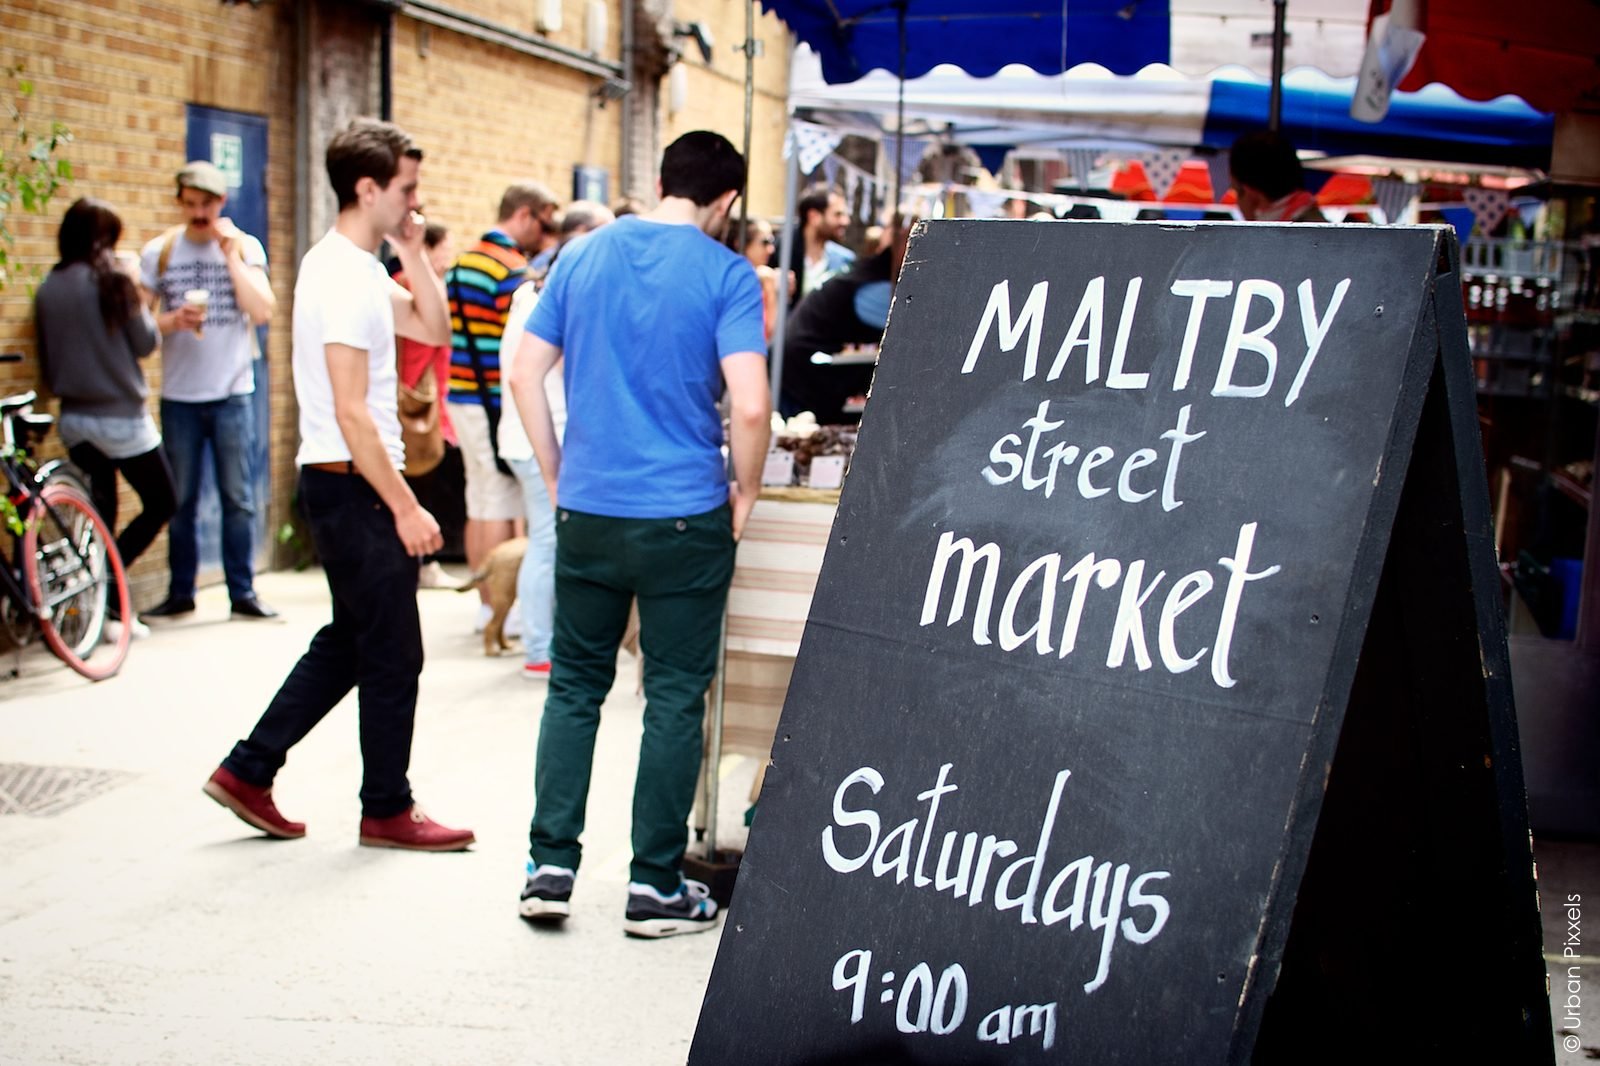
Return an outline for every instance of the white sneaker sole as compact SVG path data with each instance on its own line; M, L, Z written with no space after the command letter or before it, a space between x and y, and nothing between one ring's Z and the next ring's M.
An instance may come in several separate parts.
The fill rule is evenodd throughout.
M565 901L546 900L534 897L519 901L519 915L525 920L556 922L566 919L570 913L570 903Z
M715 928L719 925L722 916L720 912L711 918L698 920L683 918L624 919L624 932L629 936L638 938L655 939L704 932Z

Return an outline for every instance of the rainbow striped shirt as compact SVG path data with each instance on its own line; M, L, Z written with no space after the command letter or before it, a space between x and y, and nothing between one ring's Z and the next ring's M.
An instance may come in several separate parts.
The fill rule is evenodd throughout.
M498 408L501 390L499 348L514 293L527 279L527 259L508 236L497 229L485 233L477 245L458 256L444 276L451 317L451 354L449 403L483 404L469 339L475 343L490 404Z

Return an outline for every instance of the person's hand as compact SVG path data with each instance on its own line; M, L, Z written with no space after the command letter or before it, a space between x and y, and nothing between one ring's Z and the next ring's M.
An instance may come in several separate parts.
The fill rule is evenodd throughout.
M440 527L432 515L419 505L395 516L396 532L409 555L419 558L438 551L443 543Z
M733 538L736 542L741 539L743 530L756 501L755 494L748 495L742 494L736 482L730 482L729 487L729 502L732 513L732 532Z
M404 254L421 255L423 251L426 220L419 212L411 211L401 222L394 232L387 237L395 247L397 252Z
M231 219L221 216L213 227L219 247L224 256L230 256L236 253L242 254L242 243L237 239L243 236L243 231L238 228Z
M553 509L560 509L557 500L558 479L545 478L544 480L548 498Z
M199 306L184 303L163 314L157 322L163 334L185 331L196 331L203 325L205 318L205 310Z

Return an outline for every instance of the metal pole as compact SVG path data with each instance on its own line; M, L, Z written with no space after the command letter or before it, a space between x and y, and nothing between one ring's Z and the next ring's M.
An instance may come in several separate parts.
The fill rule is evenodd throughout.
M897 133L893 202L889 205L891 226L900 209L902 176L903 172L904 138L905 69L907 50L906 25L907 6L905 0L900 1L897 12L899 59L898 68L897 119L896 125Z
M774 410L778 410L784 359L784 350L789 303L788 282L795 231L794 207L797 197L799 177L799 152L794 149L787 160L784 196L785 211L779 246L779 297L774 334L769 354L772 404Z
M748 170L751 157L753 105L754 91L753 83L756 46L754 34L755 19L754 10L755 0L746 0L746 36L742 48L745 58L744 101L743 126L743 152L747 175L744 193L741 197L741 209L738 227L738 251L742 256L746 250L749 213L749 193Z
M1287 0L1273 0L1274 22L1272 45L1272 60L1269 117L1269 129L1274 132L1279 132L1281 125L1283 72L1286 46L1286 14Z
M727 608L725 607L719 634L717 663L713 692L710 751L708 756L706 792L705 833L707 863L717 863L717 827L720 796L720 769L723 745L722 731L724 722L727 624Z

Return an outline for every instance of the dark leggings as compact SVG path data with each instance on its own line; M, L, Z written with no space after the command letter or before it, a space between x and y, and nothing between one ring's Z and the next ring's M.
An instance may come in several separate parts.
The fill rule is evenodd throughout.
M69 449L69 456L88 478L92 503L106 523L115 531L118 507L116 474L120 471L140 499L142 510L117 537L117 548L125 566L129 567L149 546L175 512L176 500L173 475L161 447L131 458L113 460L90 443L81 443Z

